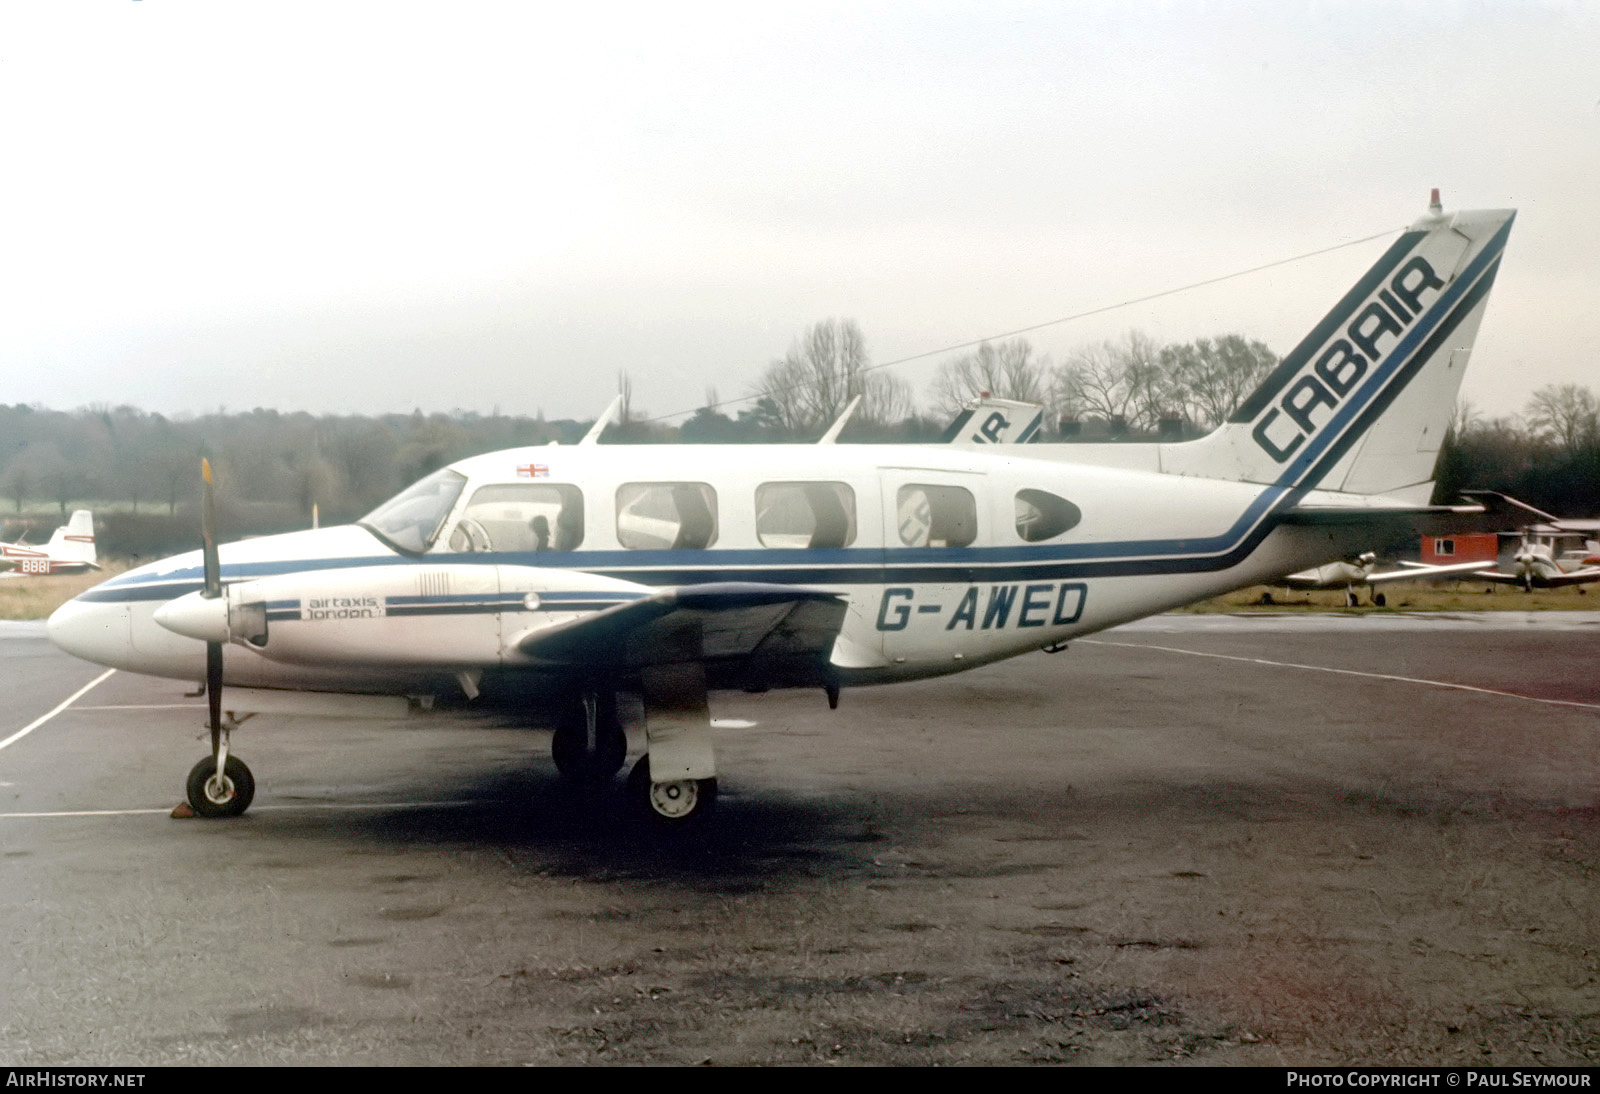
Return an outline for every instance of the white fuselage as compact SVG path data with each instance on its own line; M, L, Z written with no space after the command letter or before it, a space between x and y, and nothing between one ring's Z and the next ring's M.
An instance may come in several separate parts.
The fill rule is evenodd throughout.
M840 683L863 684L943 674L1023 653L1335 558L1354 546L1328 530L1278 524L1275 517L1303 497L1286 488L1064 462L1063 455L932 446L589 446L510 449L451 465L464 480L422 551L403 552L364 526L352 525L252 539L221 547L222 579L230 590L255 589L274 638L260 650L235 634L224 655L228 685L364 691L423 690L464 670L536 668L516 645L526 635L663 587L745 581L829 590L847 598L849 610L830 657ZM50 622L51 635L60 646L91 661L158 676L198 680L204 674L204 643L156 622L158 608L201 587L201 554L192 552L126 572L68 603ZM823 496L836 526L825 534L801 501Z

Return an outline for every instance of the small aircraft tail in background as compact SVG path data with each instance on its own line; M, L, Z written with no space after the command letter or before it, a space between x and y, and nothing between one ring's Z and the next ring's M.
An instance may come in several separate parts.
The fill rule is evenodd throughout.
M36 547L21 543L0 543L0 577L41 576L98 570L92 512L86 509L74 511L66 525L57 528L45 545Z
M1044 408L1038 404L997 398L984 393L966 405L941 438L941 443L979 445L1028 443L1037 439L1043 422Z

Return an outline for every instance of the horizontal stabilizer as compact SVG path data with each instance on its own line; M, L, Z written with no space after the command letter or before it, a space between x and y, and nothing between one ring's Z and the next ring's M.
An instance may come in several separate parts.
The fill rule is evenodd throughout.
M1486 530L1494 522L1485 507L1474 505L1450 506L1438 505L1412 506L1302 505L1289 509L1284 515L1283 523L1302 526L1333 527L1366 526L1391 523L1401 527L1413 527L1428 534L1461 533Z
M1462 495L1483 506L1493 514L1509 518L1505 524L1518 527L1536 523L1556 525L1561 523L1560 519L1535 507L1500 492L1485 490L1462 490Z

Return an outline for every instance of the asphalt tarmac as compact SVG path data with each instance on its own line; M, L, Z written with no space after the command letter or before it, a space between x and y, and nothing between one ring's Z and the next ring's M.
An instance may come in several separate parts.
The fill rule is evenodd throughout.
M498 716L456 714L389 723L257 718L233 736L259 783L252 812L232 822L170 819L189 767L206 752L203 706L174 683L112 673L50 718L49 713L104 672L52 650L38 625L0 623L0 1064L427 1063L889 1063L1556 1064L1600 1061L1600 758L1600 612L1414 616L1169 616L951 678L847 693L834 713L821 694L715 695L722 794L716 823L687 841L645 838L620 812L617 789L584 795L561 784L548 757L549 735Z

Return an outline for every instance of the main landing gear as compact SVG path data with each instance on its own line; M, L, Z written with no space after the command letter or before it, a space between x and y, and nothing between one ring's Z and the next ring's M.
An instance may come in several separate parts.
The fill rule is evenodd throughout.
M717 782L704 670L698 663L643 667L638 675L645 713L647 752L633 765L625 790L629 811L652 828L672 830L692 827L711 813L717 798ZM593 785L611 779L626 761L627 743L615 691L585 688L569 695L558 711L551 752L558 771L575 782Z
M559 708L552 743L552 756L559 773L578 782L599 782L612 778L626 762L627 742L618 707L615 691L588 689L566 697Z
M650 758L647 754L635 762L628 779L627 794L630 807L642 819L660 828L673 829L686 826L710 814L715 804L719 784L715 777L657 782L652 778Z

